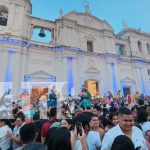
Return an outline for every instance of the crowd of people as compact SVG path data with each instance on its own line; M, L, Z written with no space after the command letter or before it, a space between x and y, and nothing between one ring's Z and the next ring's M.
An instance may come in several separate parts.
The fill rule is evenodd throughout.
M150 98L141 94L137 92L132 96L122 97L119 91L114 95L109 91L105 94L103 98L92 97L89 91L84 87L80 93L79 97L74 97L68 96L64 101L59 101L59 96L52 88L51 93L45 95L46 99L41 100L37 99L32 100L31 104L25 102L21 100L12 103L12 113L15 118L11 119L1 116L0 121L0 149L3 150L150 150Z

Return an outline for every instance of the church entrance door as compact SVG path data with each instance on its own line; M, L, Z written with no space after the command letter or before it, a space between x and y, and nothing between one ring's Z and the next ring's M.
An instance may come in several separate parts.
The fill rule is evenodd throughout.
M85 88L91 93L92 97L94 97L98 98L100 96L99 93L99 85L97 81L95 80L86 80L85 83Z

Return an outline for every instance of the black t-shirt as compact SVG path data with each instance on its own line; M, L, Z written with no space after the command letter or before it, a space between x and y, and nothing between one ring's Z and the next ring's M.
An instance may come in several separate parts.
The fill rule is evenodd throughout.
M110 107L110 112L115 113L117 110L117 108L113 106L114 107Z
M41 132L43 124L49 120L42 120L44 119L33 122L33 126L34 125L37 132L38 132L38 136L37 137L36 142L41 142Z

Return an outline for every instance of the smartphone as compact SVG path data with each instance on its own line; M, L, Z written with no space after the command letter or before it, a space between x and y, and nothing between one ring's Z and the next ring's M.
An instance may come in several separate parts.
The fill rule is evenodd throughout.
M141 148L141 146L139 146L134 149L136 150L140 150Z
M82 123L81 122L77 122L76 125L77 131L77 135L80 134L78 135L82 136Z

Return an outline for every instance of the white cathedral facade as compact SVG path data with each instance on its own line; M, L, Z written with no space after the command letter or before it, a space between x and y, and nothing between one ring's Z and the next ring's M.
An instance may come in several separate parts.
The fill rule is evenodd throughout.
M98 94L101 98L108 90L115 94L119 90L121 90L122 95L132 94L138 91L146 95L150 95L150 34L137 29L129 28L125 25L122 31L118 34L114 34L114 30L108 22L100 19L90 14L87 6L84 13L73 11L63 15L61 9L60 13L60 17L54 21L44 20L44 19L31 16L32 8L30 0L1 0L0 3L0 82L13 82L13 92L14 96L18 96L23 82L44 82L45 84L49 82L66 82L67 84L63 89L64 95L72 94L73 95L78 95L82 86L86 86L89 89L93 96ZM32 35L35 28L41 29L42 36L45 29L51 33L50 42L48 43L33 41Z

